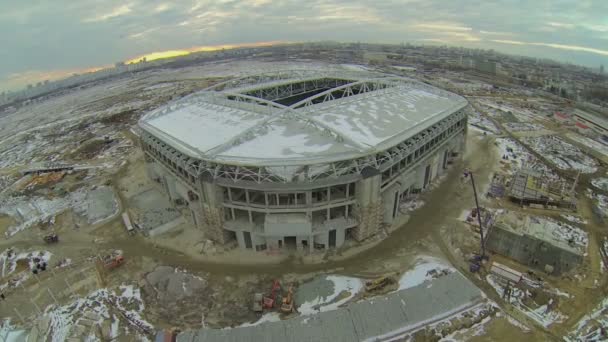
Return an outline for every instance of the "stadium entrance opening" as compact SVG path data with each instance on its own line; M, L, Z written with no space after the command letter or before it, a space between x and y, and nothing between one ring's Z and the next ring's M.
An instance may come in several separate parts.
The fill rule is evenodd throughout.
M336 245L336 230L334 229L329 232L329 244L328 242L329 247L335 247Z
M297 249L297 238L294 236L286 236L284 239L285 243L285 247L288 249Z
M249 249L252 248L252 242L251 233L249 232L243 232L244 235L245 247Z
M423 188L426 188L428 186L430 178L431 172L431 165L427 165L425 170L424 183Z

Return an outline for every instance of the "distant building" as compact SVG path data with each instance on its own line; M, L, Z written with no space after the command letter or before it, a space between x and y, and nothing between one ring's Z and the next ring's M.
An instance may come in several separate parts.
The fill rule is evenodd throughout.
M475 62L474 67L477 71L493 75L497 75L500 66L497 62L478 59L476 59Z
M579 110L578 109L575 113L577 123L582 125L587 126L595 131L600 134L604 134L604 135L608 134L608 120Z
M500 63L499 63L478 58L462 57L461 55L460 60L460 65L465 68L474 69L480 72L489 74L494 75L498 74L500 66Z

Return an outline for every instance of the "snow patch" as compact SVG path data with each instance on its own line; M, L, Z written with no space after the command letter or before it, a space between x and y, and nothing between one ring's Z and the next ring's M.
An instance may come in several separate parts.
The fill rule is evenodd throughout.
M401 290L417 286L438 277L443 274L455 271L456 270L439 259L428 257L423 257L418 260L418 262L413 269L404 273L399 280L399 286L398 290Z

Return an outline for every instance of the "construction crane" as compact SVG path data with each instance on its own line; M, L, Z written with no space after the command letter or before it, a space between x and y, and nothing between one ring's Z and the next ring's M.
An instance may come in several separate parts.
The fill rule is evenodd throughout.
M488 259L485 252L485 244L484 233L481 216L481 212L479 204L477 192L473 174L471 171L465 171L465 177L470 177L471 183L473 189L475 202L480 233L480 255L474 257L469 261L471 262L470 267L470 272L477 272L481 266L481 262Z

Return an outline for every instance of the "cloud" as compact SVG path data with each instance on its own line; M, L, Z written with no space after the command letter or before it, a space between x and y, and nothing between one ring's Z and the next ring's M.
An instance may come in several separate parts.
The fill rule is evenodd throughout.
M424 31L442 31L440 32L449 31L468 32L474 30L470 27L468 27L457 24L441 23L421 23L419 24L412 25L412 28Z
M127 5L123 5L113 9L109 12L101 14L96 15L92 17L87 18L82 21L86 22L99 22L108 20L114 18L118 17L123 16L131 12L131 8Z
M601 24L598 25L594 24L583 24L583 27L589 30L599 32L605 33L608 32L608 24L605 25Z
M171 8L171 4L166 3L162 3L155 7L154 12L159 13L169 10Z
M508 32L502 32L492 31L480 30L479 33L484 35L503 36L514 36L515 34L516 33Z
M576 27L576 25L568 23L552 22L548 22L547 25L558 28L571 29Z
M482 40L478 36L473 33L473 28L461 24L455 23L431 22L424 22L411 25L410 28L415 31L421 32L433 35L433 37L425 38L426 40L433 39L450 42L458 41L475 42Z
M108 64L153 52L190 50L189 47L273 41L309 41L326 40L394 43L422 41L478 48L494 48L501 52L527 54L594 66L608 63L604 52L608 38L608 0L519 1L501 0L478 2L463 0L444 1L440 0L309 0L304 3L298 0L68 0L41 1L1 0L0 32L11 32L2 36L0 55L0 88L4 87L2 80L13 74L34 70L66 70ZM511 41L500 43L492 40Z
M534 46L547 47L557 49L584 52L606 56L608 56L608 50L604 50L595 48L573 45L560 44L552 43L532 42L528 42L511 40L490 40L493 42L503 44L519 45L530 46Z

